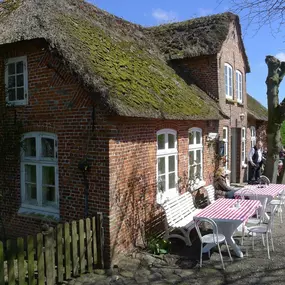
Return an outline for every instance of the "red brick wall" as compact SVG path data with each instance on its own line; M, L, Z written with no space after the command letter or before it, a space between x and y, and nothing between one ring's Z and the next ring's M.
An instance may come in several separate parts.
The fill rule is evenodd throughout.
M49 51L47 45L41 41L32 41L8 46L0 51L0 76L1 104L5 102L4 85L4 58L27 55L29 99L28 105L15 107L17 119L22 121L25 131L43 131L55 133L58 137L59 196L60 214L61 221L69 221L84 217L84 182L82 173L78 168L78 162L86 155L92 158L92 164L88 178L90 183L89 204L89 215L97 211L103 212L106 220L105 227L105 238L109 239L108 223L109 201L109 196L108 192L109 186L108 144L110 132L105 126L104 116L98 107L91 102L90 96L81 86L68 71ZM23 216L17 213L21 204L20 197L20 164L18 163L6 171L6 176L15 181L15 189L12 189L13 193L12 198L5 202L1 211L5 226L7 236L21 236L41 232L41 225L47 221L36 218ZM15 114L13 110L8 108L8 114L14 119ZM94 124L92 117L93 107L96 113ZM0 178L0 184L4 180ZM0 176L5 174L1 171Z
M209 148L206 139L207 132L217 132L217 123L213 122L211 127L205 121L172 121L128 119L117 118L116 122L117 130L117 135L110 142L110 197L111 201L110 214L111 241L112 247L116 253L123 251L131 246L140 238L139 229L146 227L156 226L163 221L156 207L156 131L166 128L176 130L178 138L178 176L183 176L184 172L188 173L188 132L189 128L196 127L201 128L203 132L203 138L204 152L203 159L204 171L203 175L207 184L212 182L215 164L214 159L215 148L211 146Z

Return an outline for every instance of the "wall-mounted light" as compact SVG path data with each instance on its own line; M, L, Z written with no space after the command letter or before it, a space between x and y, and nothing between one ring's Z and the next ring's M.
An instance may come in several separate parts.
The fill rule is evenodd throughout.
M245 115L246 114L242 113L240 115L240 120L243 121L245 117Z

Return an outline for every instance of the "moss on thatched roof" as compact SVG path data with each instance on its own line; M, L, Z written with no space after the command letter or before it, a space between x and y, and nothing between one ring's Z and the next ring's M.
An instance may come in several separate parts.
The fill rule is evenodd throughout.
M224 41L225 41L228 35L231 22L235 22L240 38L246 66L248 73L250 70L248 60L242 40L241 35L241 29L238 16L229 12L198 18L185 21L157 26L146 29L154 39L156 43L167 58L169 60L195 57L200 56L217 54L220 50Z
M4 13L6 17L0 17L0 45L19 41L43 38L50 44L51 48L55 48L69 66L83 81L87 86L93 88L94 94L98 92L106 105L114 112L119 115L137 117L177 119L194 119L204 120L222 118L221 113L218 107L206 102L207 95L195 85L187 85L168 65L158 49L144 33L144 29L140 26L128 22L105 12L92 5L80 0L8 0L19 6ZM0 2L0 8L3 12L8 6Z
M253 117L257 120L266 121L268 121L268 110L259 102L251 96L248 93L247 96L247 111L249 115Z

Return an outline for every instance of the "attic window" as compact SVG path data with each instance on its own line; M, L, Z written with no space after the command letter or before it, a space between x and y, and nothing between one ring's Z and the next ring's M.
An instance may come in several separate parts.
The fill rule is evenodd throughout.
M233 98L233 74L231 65L225 63L224 70L224 74L225 88L225 92L226 98L234 99Z
M10 57L7 61L5 69L5 79L6 99L7 103L14 105L23 105L27 104L28 81L27 70L27 56L11 58Z

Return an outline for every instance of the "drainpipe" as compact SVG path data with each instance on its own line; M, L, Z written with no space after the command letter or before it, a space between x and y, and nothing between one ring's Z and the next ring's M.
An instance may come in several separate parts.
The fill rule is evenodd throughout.
M87 218L89 215L89 206L88 208L89 202L89 198L88 200L89 194L89 181L87 177L87 173L89 170L91 166L90 164L90 160L86 157L79 162L78 166L79 170L81 170L83 175L84 185L84 218Z

